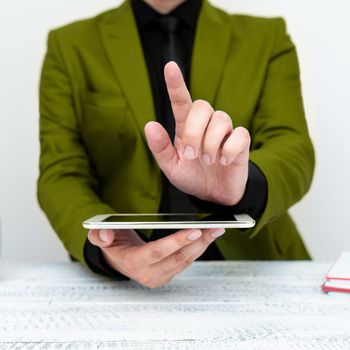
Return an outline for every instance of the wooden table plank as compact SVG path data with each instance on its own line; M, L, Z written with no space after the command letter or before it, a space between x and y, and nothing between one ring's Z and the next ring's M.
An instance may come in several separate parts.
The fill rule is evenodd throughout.
M0 269L0 349L24 348L29 349L123 349L127 348L144 349L283 349L350 349L350 295L326 294L319 289L323 278L329 267L330 263L302 262L198 262L167 286L154 290L147 289L133 282L115 282L92 274L76 263L46 264L1 264Z

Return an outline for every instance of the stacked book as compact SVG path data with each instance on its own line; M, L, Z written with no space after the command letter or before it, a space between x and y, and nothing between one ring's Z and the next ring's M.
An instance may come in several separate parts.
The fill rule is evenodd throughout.
M343 252L338 259L334 264L326 275L326 280L321 289L325 292L343 292L350 293L350 252Z

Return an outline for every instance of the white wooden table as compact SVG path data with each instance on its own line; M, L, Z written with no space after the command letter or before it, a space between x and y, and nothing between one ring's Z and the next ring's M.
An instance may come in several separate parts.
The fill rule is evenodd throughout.
M325 294L319 289L330 263L299 262L197 262L168 286L154 290L144 288L133 282L115 282L92 274L76 263L44 264L25 264L17 263L0 265L0 349L201 349L268 350L309 349L350 349L350 294Z

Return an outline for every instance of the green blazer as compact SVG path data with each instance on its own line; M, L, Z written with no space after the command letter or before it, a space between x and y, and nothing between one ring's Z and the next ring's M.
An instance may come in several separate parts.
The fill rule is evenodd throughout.
M117 212L158 212L162 191L161 174L147 146L143 130L145 123L156 118L150 83L137 29L129 0L118 8L50 32L47 52L42 71L40 90L40 177L38 181L38 196L40 204L70 255L84 263L83 248L88 234L82 227L82 221L94 215ZM252 139L250 158L265 174L268 185L267 205L255 228L248 230L229 230L216 242L225 259L297 259L308 258L308 254L293 222L287 212L288 208L301 199L310 186L314 165L314 154L304 115L296 50L288 35L283 19L270 19L228 14L204 1L199 17L193 53L190 81L192 99L205 99L216 109L225 111L231 116L234 125L244 126L250 131Z

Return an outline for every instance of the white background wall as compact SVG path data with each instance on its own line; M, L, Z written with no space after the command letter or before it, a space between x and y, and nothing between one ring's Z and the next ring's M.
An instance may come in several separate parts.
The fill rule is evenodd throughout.
M297 45L301 63L305 102L312 135L317 152L317 168L312 189L305 199L292 210L314 259L333 259L344 249L350 250L350 226L348 222L350 205L350 143L348 139L350 126L350 23L349 19L350 5L349 0L308 0L212 0L213 3L231 12L244 13L267 16L283 16L288 22L289 31ZM2 260L15 260L55 261L67 259L65 252L38 206L35 194L35 184L38 174L38 120L37 95L38 79L48 30L76 19L96 14L120 3L116 0L62 0L58 1L36 0L2 0L0 16L0 133L0 217L2 221Z

